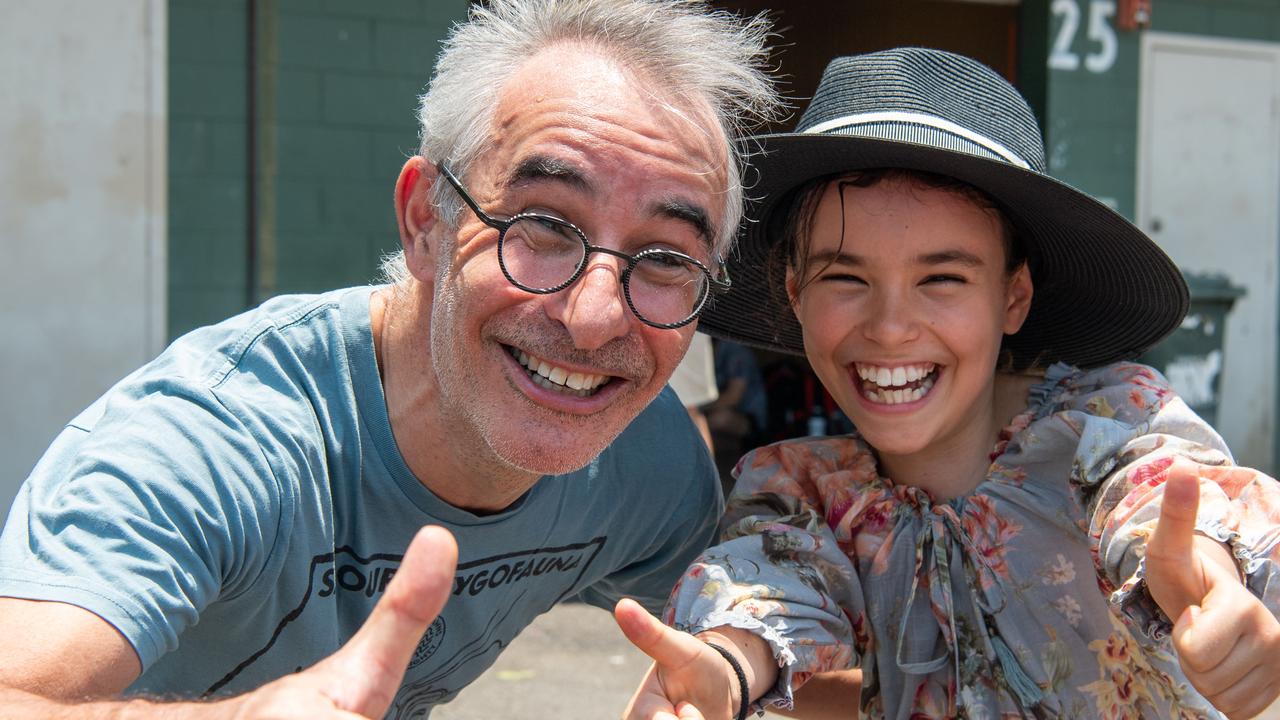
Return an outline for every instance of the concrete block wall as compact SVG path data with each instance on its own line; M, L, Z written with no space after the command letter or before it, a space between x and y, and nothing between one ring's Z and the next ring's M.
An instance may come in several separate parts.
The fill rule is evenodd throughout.
M233 314L244 308L247 199L247 114L246 84L247 31L245 0L169 0L169 200L168 333L170 337Z
M393 187L401 165L417 149L416 101L430 76L438 47L450 24L465 17L467 0L382 0L366 3L332 0L172 0L171 43L173 64L171 112L176 131L171 135L170 336L230 315L274 294L317 291L372 281L380 255L398 246L393 210ZM249 183L249 12L255 13L254 182ZM249 294L249 222L255 222L255 289ZM251 214L250 193L257 199Z

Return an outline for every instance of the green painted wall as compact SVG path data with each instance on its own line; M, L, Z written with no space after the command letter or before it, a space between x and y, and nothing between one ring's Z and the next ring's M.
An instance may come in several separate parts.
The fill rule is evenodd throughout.
M1195 34L1247 40L1280 41L1280 4L1275 0L1157 0L1152 26L1156 31Z
M1048 24L1048 35L1039 49L1048 70L1043 93L1043 109L1051 173L1104 201L1132 220L1135 210L1137 134L1140 67L1140 33L1116 30L1113 0L1034 0L1024 3L1023 16L1033 24L1024 25L1024 38L1035 39L1041 18ZM1154 0L1151 30L1258 40L1280 40L1280 4L1274 0Z
M245 225L247 214L246 181L246 28L244 0L171 0L169 5L168 272L168 332L170 337L202 324L215 321L245 308Z
M216 321L277 293L318 291L373 280L379 256L397 246L392 200L394 183L401 165L417 146L416 101L430 75L438 45L451 23L465 17L467 0L381 0L367 3L335 0L170 0L170 99L169 336ZM250 80L247 62L250 9L255 25L254 182L250 182L248 117ZM250 277L248 223L255 218L256 258L252 299L246 285ZM257 201L251 214L250 188Z
M1048 69L1045 116L1047 150L1051 174L1094 195L1128 217L1133 217L1135 197L1134 174L1136 161L1139 60L1139 33L1117 30L1114 19L1115 3L1092 0L1058 0L1049 4L1049 29L1044 57Z

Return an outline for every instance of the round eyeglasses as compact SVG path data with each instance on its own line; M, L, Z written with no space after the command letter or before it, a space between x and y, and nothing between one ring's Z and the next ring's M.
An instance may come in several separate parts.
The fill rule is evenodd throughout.
M627 264L620 277L624 295L631 310L645 324L662 329L679 328L693 321L704 307L711 292L726 292L731 286L723 260L717 263L722 280L715 278L704 264L687 254L665 249L646 249L634 255L590 244L582 231L571 223L553 216L530 212L521 213L504 220L486 214L447 167L440 165L439 170L482 223L499 230L498 260L505 277L518 288L533 294L551 294L569 287L584 273L590 254L598 252L624 259Z

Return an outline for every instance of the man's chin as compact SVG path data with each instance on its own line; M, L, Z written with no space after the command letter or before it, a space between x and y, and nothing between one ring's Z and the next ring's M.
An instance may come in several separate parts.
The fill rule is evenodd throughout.
M567 461L563 458L507 458L510 464L534 475L543 476L561 475L574 472L588 465L598 454L582 459L575 459Z
M502 459L512 466L537 475L557 475L569 473L585 467L608 446L608 442L584 443L579 442L570 447L560 443L549 444L511 443L506 447L497 447L493 448Z

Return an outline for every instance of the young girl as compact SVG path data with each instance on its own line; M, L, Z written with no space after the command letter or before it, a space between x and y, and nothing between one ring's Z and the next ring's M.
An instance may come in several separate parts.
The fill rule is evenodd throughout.
M740 718L763 706L790 707L792 694L814 674L853 666L862 670L861 698L846 697L842 716L882 718L1150 718L1253 717L1280 694L1280 583L1275 582L1280 539L1280 491L1273 479L1233 465L1223 440L1179 399L1155 370L1129 361L1175 329L1187 309L1187 291L1176 268L1152 242L1113 211L1047 176L1036 120L1017 92L990 69L966 58L934 50L902 49L833 61L796 133L759 138L762 211L744 234L731 292L702 318L702 330L752 344L803 354L859 432L853 436L796 439L761 448L741 459L719 546L705 552L672 593L664 628L624 601L616 613L625 634L657 661L629 707L628 718Z

